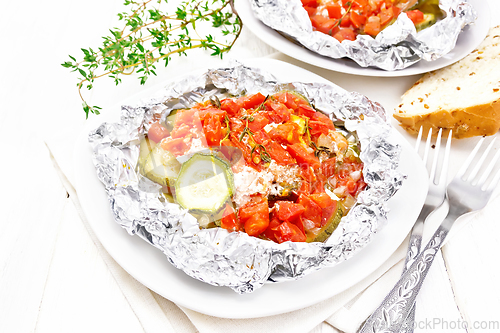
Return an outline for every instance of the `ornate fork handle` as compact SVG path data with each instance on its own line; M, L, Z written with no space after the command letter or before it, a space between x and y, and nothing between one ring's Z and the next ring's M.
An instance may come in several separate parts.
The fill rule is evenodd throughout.
M398 333L402 330L405 320L413 307L417 295L437 253L442 245L451 227L456 219L462 215L472 210L459 204L450 207L448 214L424 249L416 258L387 296L382 303L367 320L359 332L362 333L375 333L379 332L390 333L388 332Z

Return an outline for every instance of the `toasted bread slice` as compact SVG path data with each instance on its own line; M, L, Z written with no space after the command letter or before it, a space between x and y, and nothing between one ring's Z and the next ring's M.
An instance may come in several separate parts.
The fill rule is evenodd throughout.
M436 134L439 127L445 130L452 130L455 138L490 135L497 133L500 128L500 26L491 29L485 39L476 50L455 64L426 74L415 83L402 97L402 102L395 110L393 115L408 132L416 133L422 126L426 132L431 127Z

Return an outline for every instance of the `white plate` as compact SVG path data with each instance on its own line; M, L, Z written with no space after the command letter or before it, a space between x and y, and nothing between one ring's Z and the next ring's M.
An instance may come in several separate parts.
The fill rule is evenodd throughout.
M194 279L172 266L162 252L137 237L132 237L114 221L103 185L98 181L92 161L92 152L87 140L88 133L105 121L117 121L119 117L119 106L101 116L92 118L79 138L75 151L74 162L77 191L81 205L90 225L98 238L109 253L122 267L136 279L155 292L180 305L207 315L229 318L253 318L279 314L303 308L326 299L343 291L365 278L387 260L406 237L421 209L427 192L427 176L421 160L402 136L393 129L392 137L402 146L401 171L408 176L399 192L389 202L390 211L388 225L377 234L369 245L349 260L334 267L322 269L299 280L265 285L251 294L240 295L228 288L212 286ZM269 71L282 81L329 82L322 78L295 66L279 61L267 59L260 59L252 61L245 61L246 64ZM152 95L151 88L140 96Z
M490 26L490 12L488 3L484 0L469 0L478 14L478 18L474 24L465 28L459 36L455 47L452 51L439 59L434 61L421 61L405 69L394 71L387 71L373 67L363 68L350 59L334 59L320 55L294 43L260 21L253 13L249 0L240 0L235 2L236 9L243 22L257 37L270 46L293 58L326 69L351 74L367 76L390 77L406 76L424 73L444 67L456 62L463 58L476 48L486 36Z

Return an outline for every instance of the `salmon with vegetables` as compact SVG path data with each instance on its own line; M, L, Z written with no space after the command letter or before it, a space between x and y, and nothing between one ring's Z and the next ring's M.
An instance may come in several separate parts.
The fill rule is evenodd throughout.
M151 124L147 135L142 141L138 166L142 175L163 186L165 197L187 209L197 218L202 228L219 227L232 232L244 232L251 236L279 243L288 241L297 242L320 242L326 240L336 228L341 218L355 205L357 196L366 186L362 174L363 164L359 157L359 144L355 134L335 125L329 117L318 111L302 96L294 92L284 91L266 96L260 93L236 98L219 99L214 97L189 109L173 111L164 121Z
M341 42L344 40L355 40L357 35L362 34L374 37L378 35L382 30L393 23L402 12L405 12L408 17L415 25L417 31L427 28L443 17L444 15L439 7L439 0L301 0L303 7L307 12L310 18L314 30L327 34L332 36Z

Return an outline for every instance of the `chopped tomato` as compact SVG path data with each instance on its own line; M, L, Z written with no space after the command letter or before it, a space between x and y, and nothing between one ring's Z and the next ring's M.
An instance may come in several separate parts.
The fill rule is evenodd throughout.
M301 0L303 6L307 6L316 8L317 6L318 8L318 1L316 0Z
M359 14L355 11L351 11L350 14L350 20L355 28L358 29L363 25L365 24L366 20L366 16L361 14Z
M306 238L305 234L295 225L289 222L285 221L279 225L276 229L276 238L279 243L282 243L287 241L298 242L305 242Z
M316 112L311 119L321 122L329 128L329 129L334 130L335 130L335 127L332 121L329 117L324 114L323 114L320 112Z
M272 129L269 133L270 137L280 143L285 144L299 143L298 126L296 123L285 123L278 126Z
M309 122L310 132L311 136L315 137L319 137L320 134L328 135L329 132L329 128L328 127L325 123L317 121L311 120Z
M350 15L347 15L341 19L340 22L340 26L346 28L351 26L351 24Z
M317 228L321 226L321 222L322 212L321 207L316 203L308 196L301 194L298 199L298 203L302 205L305 209L304 213L302 214L303 218L307 219L313 222Z
M329 195L326 193L319 193L315 194L312 194L308 196L323 209L328 207L334 204L335 201L331 199Z
M271 158L275 160L277 164L283 165L287 165L294 164L296 163L295 159L291 156L289 152L282 147L279 143L272 141L267 144L266 148L267 152L271 157Z
M175 125L177 126L181 124L192 124L194 120L194 116L195 114L198 110L194 108L191 109L178 111L177 115L176 116Z
M156 122L154 123L153 123L148 131L148 138L153 141L157 143L161 141L163 138L167 137L169 133L167 128L166 128L157 122Z
M272 102L274 101L270 101L265 103L268 111L268 116L271 121L275 123L280 123L289 121L290 117L290 112L288 108L282 103Z
M226 113L224 110L218 109L214 107L210 106L202 109L198 111L198 116L201 122L204 123L207 118L210 117L215 117L219 122L223 120Z
M337 209L337 205L338 203L337 201L333 201L333 204L327 207L322 209L322 216L321 225L322 227L327 224L328 220L330 219Z
M225 111L230 115L234 116L237 115L239 110L240 110L241 106L233 100L231 99L223 99L221 102L221 109Z
M307 11L308 15L311 16L315 15L316 11L316 8L314 7L306 6L302 7Z
M269 212L267 198L257 202L250 202L240 207L239 212L239 217L245 228L245 232L251 236L257 236L264 232L268 228L270 220L269 219Z
M328 12L329 17L332 19L340 19L342 16L341 7L339 4L335 3L334 4L330 4L326 5L326 8Z
M275 99L276 99L281 103L285 104L287 108L297 112L299 106L304 105L308 105L308 102L302 98L294 94L287 92L282 92L274 95Z
M393 7L390 7L390 8L383 10L379 13L380 21L381 26L384 26L392 20L394 16L394 11Z
M188 149L188 145L185 143L183 138L178 138L170 140L165 140L161 142L161 148L168 151L174 155L176 156L180 156L184 154Z
M323 161L321 168L322 174L327 178L332 176L336 174L337 164L336 158L334 157L331 158L325 161Z
M312 153L308 152L305 147L301 144L299 143L295 143L295 144L287 146L287 150L290 154L292 157L296 159L298 163L309 165L315 169L319 168L321 165L318 158Z
M276 230L280 225L282 223L274 214L270 216L270 222L266 230L263 232L264 236L268 238L273 241L278 242L276 238Z
M369 35L374 36L376 36L381 30L381 21L379 17L377 16L370 16L368 18L364 28L364 32Z
M300 105L297 110L298 110L298 114L302 116L306 116L310 118L312 118L316 115L316 111L311 107L308 105Z
M248 126L252 132L256 132L260 130L266 126L268 123L269 125L269 119L264 116L260 114L257 114L251 117L254 117L252 118L253 120L248 122Z
M217 114L211 114L205 118L205 122L203 128L206 140L209 146L219 146L221 140L223 136L222 128L219 120Z
M173 138L183 138L191 131L191 127L188 125L184 123L180 123L179 125L175 124L177 125L172 129L171 136Z
M221 227L227 230L232 231L238 231L242 230L241 226L231 205L227 204L223 214L223 216L221 220Z
M277 213L277 217L282 221L292 221L296 219L302 214L304 213L305 209L302 205L288 201L280 201L276 202L274 207L275 207Z
M423 21L424 20L424 16L422 11L418 10L410 10L412 11L407 11L406 14L411 21L415 24L417 24Z
M243 108L249 110L247 109L252 109L256 108L262 104L266 98L265 96L260 93L256 94L242 97L241 99L242 105Z
M315 15L310 17L313 27L317 30L323 33L327 34L331 34L331 30L336 23L337 20L327 18L321 15Z

